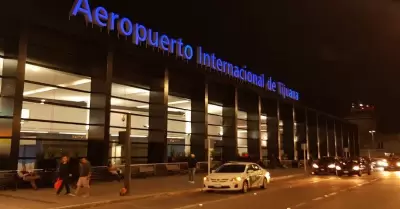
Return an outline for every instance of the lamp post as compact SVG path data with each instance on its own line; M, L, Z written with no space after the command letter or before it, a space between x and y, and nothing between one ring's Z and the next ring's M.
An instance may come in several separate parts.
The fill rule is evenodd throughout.
M371 148L374 144L374 135L376 131L374 130L370 130L369 132L371 135L371 140L372 144L369 149L368 154L369 152L369 158L371 158L371 153L370 152Z

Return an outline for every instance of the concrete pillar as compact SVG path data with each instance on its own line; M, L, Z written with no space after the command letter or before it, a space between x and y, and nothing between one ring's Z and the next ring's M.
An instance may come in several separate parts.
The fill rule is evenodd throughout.
M223 160L228 161L237 160L238 156L237 143L237 125L238 103L238 97L236 88L227 88L226 93L223 99L223 109L222 113L223 117L223 152L222 154Z
M319 119L319 115L320 114L316 113L316 124L317 140L317 150L318 154L317 155L319 160L321 158L321 154L320 143L321 145L320 138L320 132Z
M207 153L206 149L208 133L208 85L205 80L201 79L202 81L197 83L198 88L194 88L194 92L192 92L191 109L191 130L190 147L191 153L195 154L197 160L207 160Z
M254 97L248 101L247 122L247 140L248 152L251 158L255 160L257 160L262 159L261 150L261 98L257 95L251 95Z
M1 86L1 98L0 96L1 105L0 134L3 142L1 146L5 146L1 150L7 150L3 153L0 153L0 169L14 170L17 169L19 154L20 141L21 121L21 116L23 101L23 97L25 73L25 67L27 56L28 34L25 26L16 25L13 27L6 27L14 34L9 34L5 37L4 46L3 75ZM6 139L8 136L12 140Z
M88 149L87 156L92 165L99 166L107 165L109 155L110 129L110 119L111 99L111 91L114 60L114 49L110 48L104 59L102 68L91 68L97 76L91 79L91 88L90 105L89 124L96 124L96 126L90 125L88 132Z
M150 93L149 116L149 126L148 149L148 163L162 163L167 162L167 134L168 112L168 105L169 83L169 76L168 69L164 69L161 74L154 73L156 74L153 79L150 86Z

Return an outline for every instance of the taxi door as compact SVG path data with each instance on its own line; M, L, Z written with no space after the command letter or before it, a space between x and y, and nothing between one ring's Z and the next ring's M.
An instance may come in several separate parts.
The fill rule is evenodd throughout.
M251 188L259 186L260 170L256 168L258 168L258 166L254 166L253 164L249 164L247 172L249 181L249 185Z
M255 164L252 164L252 166L253 168L256 181L255 180L254 186L257 187L261 186L263 182L263 176L264 178L263 172L260 166Z

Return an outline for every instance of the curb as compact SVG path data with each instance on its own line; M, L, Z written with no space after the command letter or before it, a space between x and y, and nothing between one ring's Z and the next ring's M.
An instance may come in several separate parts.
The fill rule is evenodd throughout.
M181 194L186 193L193 193L202 191L202 188L197 188L199 189L185 190L174 192L168 192L152 194L141 195L133 196L127 196L123 198L108 200L92 202L80 204L63 206L57 207L47 208L50 209L82 209L95 207L108 204L125 202L134 200L150 198L165 196L172 196Z
M204 190L201 188L196 188L198 189L186 190L179 191L173 192L168 192L152 194L143 195L131 196L127 196L123 198L108 200L92 202L80 204L63 206L57 207L47 208L50 209L82 209L91 208L99 206L111 204L116 203L120 203L135 200L142 199L159 197L164 196L170 196L179 195L185 193L191 193L200 192ZM273 177L271 178L271 182L274 181L279 181L296 177L300 176L304 176L304 174L295 174L291 175L287 175L285 176Z

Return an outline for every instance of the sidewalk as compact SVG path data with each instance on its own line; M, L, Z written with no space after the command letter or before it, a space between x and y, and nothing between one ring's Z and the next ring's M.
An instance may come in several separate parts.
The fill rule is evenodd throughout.
M186 175L180 175L164 177L151 177L144 179L132 179L131 191L131 195L127 197L119 197L119 191L123 186L123 182L119 183L117 182L97 183L92 185L91 192L91 196L87 198L64 196L56 196L54 189L39 189L37 192L29 189L23 189L15 191L0 191L0 208L15 209L35 209L58 208L80 208L75 206L84 204L93 205L99 205L113 202L117 202L139 198L143 198L152 197L160 195L173 195L188 192L193 192L200 191L202 187L202 180L205 174L198 174L195 179L196 183L192 184L188 183ZM276 180L280 180L304 174L303 169L277 169L275 170L270 170L272 181Z

